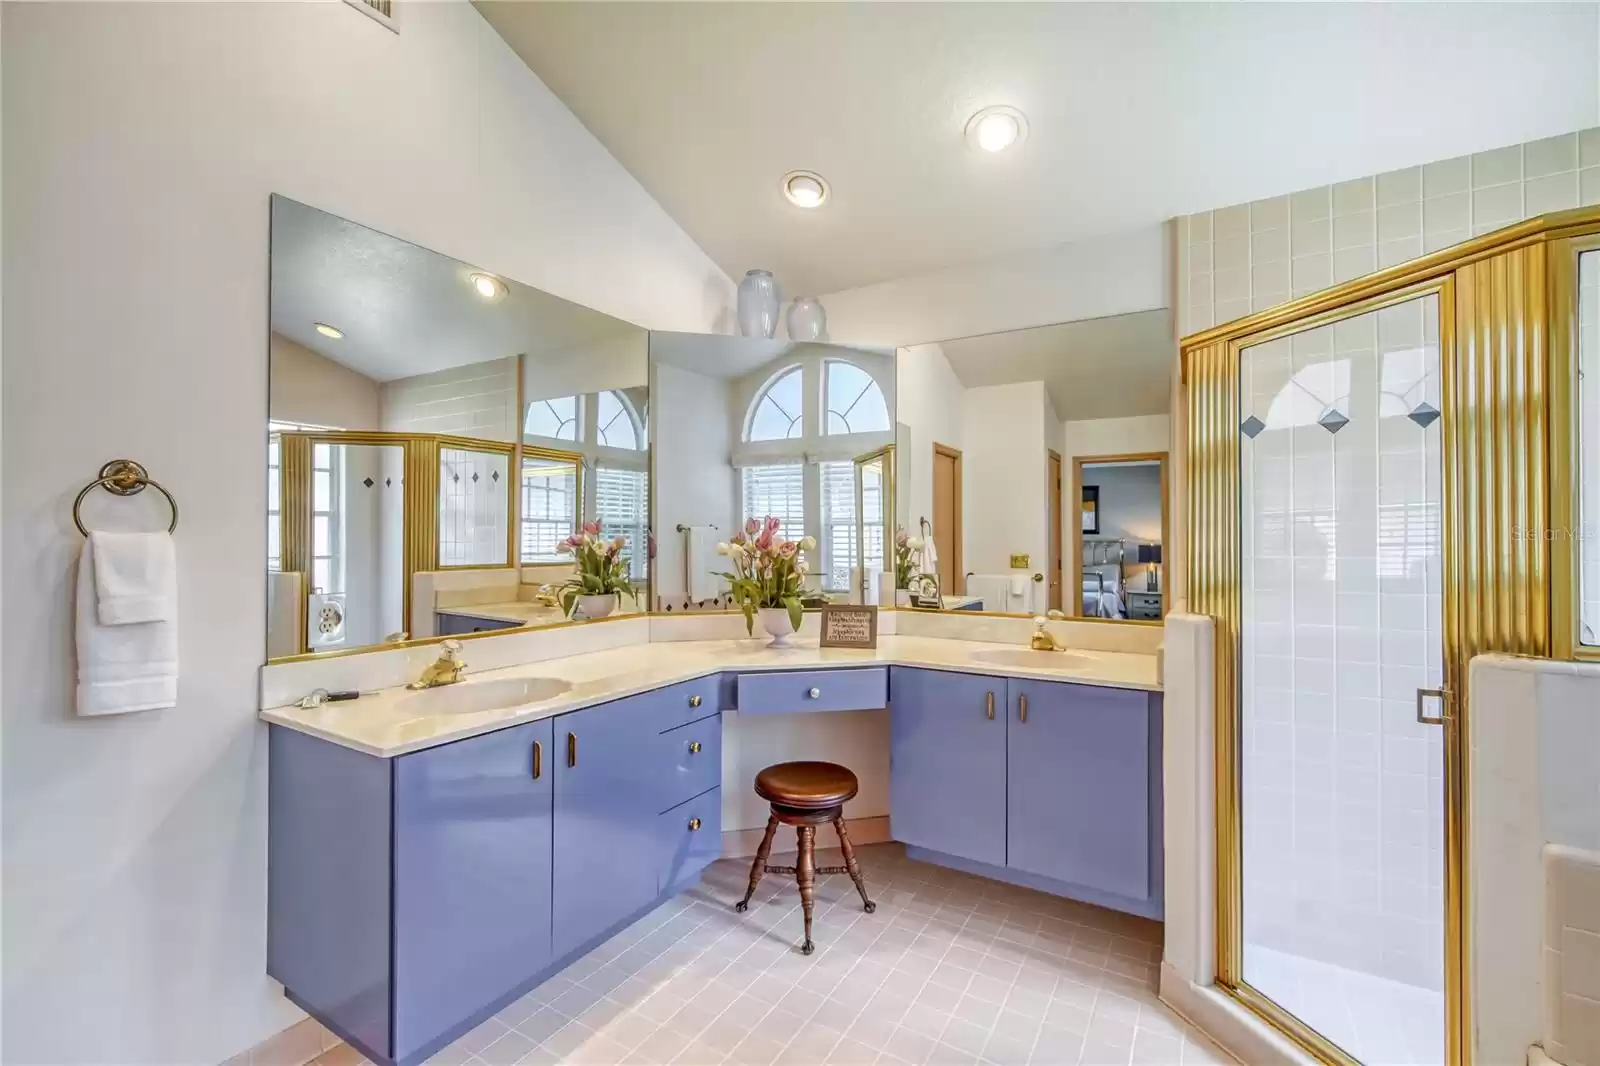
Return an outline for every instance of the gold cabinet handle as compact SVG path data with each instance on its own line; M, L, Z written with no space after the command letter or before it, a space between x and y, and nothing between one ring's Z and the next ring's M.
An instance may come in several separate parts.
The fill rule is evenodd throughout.
M688 750L690 754L699 754L702 750L702 744L698 741L691 741L688 746Z
M692 708L699 708L702 704L702 696L697 694L695 695L691 695L688 699L688 705Z
M701 819L697 818L691 818L688 824L689 831L694 832L701 830L702 824Z
M995 694L991 691L986 694L986 718L993 721L995 717Z
M1028 710L1027 707L1027 698L1026 694L1019 694L1018 701L1018 708L1019 722L1026 723Z
M577 760L577 739L574 733L569 732L567 735L567 765L575 768Z
M542 743L535 741L532 747L532 778L537 781L542 775Z

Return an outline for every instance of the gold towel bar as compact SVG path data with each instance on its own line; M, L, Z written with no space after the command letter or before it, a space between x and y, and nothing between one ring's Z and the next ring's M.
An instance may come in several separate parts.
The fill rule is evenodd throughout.
M159 483L149 477L145 468L134 460L116 459L105 464L100 470L97 479L84 487L78 494L73 505L73 520L78 529L86 537L90 533L81 520L80 507L89 492L97 486L119 496L131 496L142 492L146 486L154 487L167 499L173 516L167 532L175 531L178 521L178 506L175 499L169 491Z

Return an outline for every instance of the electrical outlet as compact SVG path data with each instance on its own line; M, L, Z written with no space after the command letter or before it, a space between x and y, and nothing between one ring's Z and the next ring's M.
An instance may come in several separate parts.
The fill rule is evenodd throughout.
M1031 565L1031 556L1028 554L1011 554L1009 558L1009 564L1011 569L1029 569Z

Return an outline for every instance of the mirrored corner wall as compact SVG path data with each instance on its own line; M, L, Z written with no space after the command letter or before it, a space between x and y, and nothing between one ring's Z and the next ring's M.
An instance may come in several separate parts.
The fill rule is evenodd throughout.
M1158 623L1169 609L1163 572L1170 519L1167 509L1170 404L1176 352L1170 311L1159 310L902 347L897 354L899 463L907 507L901 511L908 534L931 543L917 558L917 568L936 575L943 609Z
M647 334L643 329L304 204L274 195L271 210L271 305L267 475L268 660L333 654L418 640L584 620L649 609ZM567 541L586 526L616 548L620 569L639 594L600 597L564 610L560 591L577 570Z
M898 425L895 362L892 350L723 336L655 332L650 335L650 388L655 461L652 525L657 539L653 609L670 613L729 609L726 563L715 551L751 519L777 518L784 538L815 538L806 586L808 606L831 601L879 603L894 589L880 575L893 570L892 531L909 508L899 444L906 431Z

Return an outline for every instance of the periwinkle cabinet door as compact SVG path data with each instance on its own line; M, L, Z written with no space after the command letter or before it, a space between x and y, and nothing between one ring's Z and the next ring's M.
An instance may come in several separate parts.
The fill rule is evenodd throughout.
M404 1059L435 1044L452 1029L526 982L553 961L551 934L552 799L553 795L552 722L543 720L398 757L394 766L394 1059Z
M647 694L560 716L555 720L556 767L555 771L554 952L559 958L648 904L656 896L659 858L656 818L667 763L665 743L658 737L659 707Z
M942 671L895 667L891 674L891 822L895 840L992 865L1006 863L1006 679Z
M1147 692L1012 679L1007 682L1008 798L1007 863L1011 868L1137 900L1150 898L1149 746L1151 717Z

